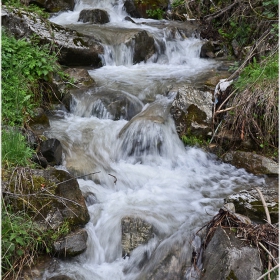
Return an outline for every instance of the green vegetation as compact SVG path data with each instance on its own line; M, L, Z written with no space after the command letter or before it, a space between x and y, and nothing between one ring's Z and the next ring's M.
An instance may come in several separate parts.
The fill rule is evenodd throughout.
M52 243L68 233L70 229L68 221L64 221L60 227L55 229L44 229L37 224L38 217L43 215L42 211L50 206L50 197L54 197L54 193L45 193L40 197L42 182L36 176L30 177L25 171L26 166L34 166L30 159L35 152L28 145L24 136L21 131L24 126L28 126L28 122L32 120L34 109L40 106L46 107L50 105L46 101L51 93L47 88L51 88L52 79L56 75L63 79L66 78L57 62L56 55L52 53L50 45L41 45L38 38L34 37L28 40L24 39L18 40L2 28L1 47L2 63L2 127L1 134L2 144L1 148L2 154L2 228L2 279L18 279L23 267L33 264L37 256L43 253L52 253ZM20 8L34 13L47 19L48 15L35 6L24 6L18 1L4 1L3 3L10 9ZM35 197L38 205L32 202Z
M4 200L2 200L2 217L1 215L2 223L2 252L1 257L2 279L18 279L18 277L25 266L29 266L33 264L37 256L43 253L52 253L52 244L56 241L70 232L69 222L65 221L58 229L52 229L44 230L40 228L39 224L35 222L33 218L24 211L15 211L12 207L10 202L9 204ZM18 199L22 199L19 196Z
M25 265L32 263L33 259L37 254L40 248L43 244L41 237L41 231L37 229L32 221L29 216L22 212L13 213L10 208L6 206L4 201L2 201L2 241L2 250L1 261L2 275L4 280L8 276L13 279L18 279L18 274Z
M190 135L191 136L183 135L181 138L184 144L188 146L204 146L206 141L205 141L198 137Z
M28 42L25 39L17 40L13 37L2 31L2 113L2 120L3 124L12 125L23 125L23 123L28 121L35 107L39 105L43 98L43 94L40 86L43 81L48 82L51 80L53 73L60 73L60 70L56 62L56 57L50 53L48 46L39 46L35 40Z
M23 2L24 1L16 0L3 0L2 3L4 5L9 9L14 10L14 9L18 9L33 13L34 13L44 19L48 19L49 18L49 14L37 6L32 4L28 5L24 5Z
M173 7L171 8L176 8L180 6L182 6L186 3L185 2L184 0L174 0L171 5Z
M26 142L25 138L20 132L15 129L11 129L7 130L2 130L2 162L2 166L5 166L10 167L19 165L21 166L25 166L29 164L29 160L34 152L31 148L29 148Z
M157 9L152 9L146 10L147 15L151 18L160 20L163 19L164 11L159 8L155 8Z
M279 110L278 105L279 101L278 90L278 77L279 79L278 66L279 61L278 51L273 54L263 59L258 63L254 57L253 61L244 68L234 86L236 93L229 103L228 106L232 108L225 122L225 127L233 130L236 135L242 138L247 136L254 140L254 141L262 152L274 157L278 157L278 147L279 141L278 137L279 129Z

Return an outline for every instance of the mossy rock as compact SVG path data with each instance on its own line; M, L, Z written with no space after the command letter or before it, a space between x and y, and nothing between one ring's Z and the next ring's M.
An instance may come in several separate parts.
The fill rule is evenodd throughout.
M50 127L50 124L49 119L45 112L42 108L38 108L34 111L34 115L33 115L31 120L29 121L29 125L32 130L39 133L46 129Z
M251 189L249 190L244 190L229 196L225 199L225 203L233 203L235 207L237 213L244 215L248 217L255 222L259 222L263 223L267 219L264 207L259 195L255 189ZM278 223L279 219L278 213L279 209L278 200L278 190L268 187L259 187L262 193L267 204L268 209L273 224L274 223Z
M66 222L69 224L69 229L71 230L84 225L89 221L89 214L85 202L85 200L79 187L77 180L65 171L53 168L49 168L44 170L40 169L34 169L22 168L14 170L14 172L6 172L2 176L2 180L5 180L4 189L4 199L10 204L12 204L14 211L27 211L30 215L34 217L37 222L41 224L43 228L55 228ZM5 195L5 191L10 193L14 193L16 195ZM54 216L60 217L60 218L52 222Z

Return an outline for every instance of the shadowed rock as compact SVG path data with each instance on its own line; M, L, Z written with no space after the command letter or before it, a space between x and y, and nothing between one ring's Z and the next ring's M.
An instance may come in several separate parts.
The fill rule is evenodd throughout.
M96 24L105 24L109 22L110 21L109 16L110 15L106 12L108 11L97 9L85 9L80 12L80 13L78 21L80 21L84 23L88 22Z

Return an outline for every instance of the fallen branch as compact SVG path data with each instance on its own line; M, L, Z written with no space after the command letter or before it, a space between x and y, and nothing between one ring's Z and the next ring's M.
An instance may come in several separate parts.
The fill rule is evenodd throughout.
M269 211L267 205L263 196L261 192L258 187L254 188L256 189L260 196L261 200L263 204L263 208L264 207L267 219L267 221L270 225L271 224L271 220Z
M258 242L258 243L269 255L275 263L277 266L278 262L277 261L273 256L269 250L267 250L267 249L262 243Z
M220 16L229 10L239 2L237 1L235 1L235 2L225 8L224 9L209 15L204 17L204 18L206 21L210 21Z
M271 273L273 271L279 267L279 264L277 265L268 271L267 272L257 279L257 280L261 280L262 279L267 275Z

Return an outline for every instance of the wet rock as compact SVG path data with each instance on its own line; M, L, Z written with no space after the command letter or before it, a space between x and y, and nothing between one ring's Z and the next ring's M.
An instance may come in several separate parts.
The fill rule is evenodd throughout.
M88 66L99 67L102 65L100 55L103 54L104 50L101 44L92 36L81 35L75 31L50 22L40 17L36 14L16 9L8 10L4 6L5 14L2 18L2 25L18 39L23 38L30 38L36 35L39 39L41 44L51 44L53 47L55 52L58 56L59 62L64 65L73 66L79 65L80 66Z
M116 120L123 119L130 120L133 116L141 111L142 107L142 103L135 98L127 95L122 92L116 91L104 90L100 90L96 92L94 88L89 88L86 92L92 92L92 94L83 95L84 90L76 89L78 90L71 90L69 94L65 96L62 102L67 110L83 117L87 117L94 116L99 118L103 118ZM76 113L76 105L78 101L81 109Z
M118 27L114 27L106 28L101 25L96 26L92 25L83 25L77 24L70 27L74 29L80 33L90 37L92 36L102 43L111 46L116 54L118 54L123 51L123 48L126 47L131 54L129 54L129 61L131 55L133 65L142 61L146 61L156 52L155 41L153 37L150 33L145 30L137 29L136 28L130 29L125 29ZM126 53L124 57L119 58L120 62L116 61L117 65L121 65L126 63L128 59L128 53Z
M49 164L53 166L56 165L60 165L62 161L62 147L60 141L54 138L52 138L42 142L40 146L40 151L39 151L47 160Z
M32 130L35 134L36 135L42 134L44 131L50 127L49 119L44 110L45 109L40 108L36 108L38 109L34 110L34 114L29 122L29 125Z
M33 0L28 0L29 4L34 4L40 6L40 7L45 9L47 12L52 13L56 13L60 11L65 11L69 10L72 11L74 10L75 2L74 0Z
M212 100L212 95L210 92L202 91L186 85L181 87L177 90L177 95L172 104L171 110L170 111L175 121L176 128L179 135L190 135L201 136L206 137L211 130L212 108L213 103Z
M137 280L143 279L152 280L175 280L186 279L187 264L190 259L187 253L188 249L190 245L188 242L181 240L177 240L170 246L164 242L159 245L153 253L147 254L146 259L144 265L141 269L141 272Z
M231 43L234 55L238 58L239 58L241 50L241 48L239 44L235 38Z
M203 58L215 58L215 49L213 43L211 41L207 41L206 43L202 45L200 53L200 57Z
M47 280L74 280L74 279L69 277L69 276L64 275L60 275L58 276L54 276L50 278L47 278Z
M203 272L200 280L232 279L247 280L254 280L259 278L262 274L262 263L261 263L258 249L249 246L245 246L243 242L235 237L234 233L228 230L217 228L203 255Z
M78 21L80 21L84 23L88 22L96 24L105 24L109 22L110 21L109 16L109 15L107 12L107 11L99 9L85 9L80 12L80 13Z
M144 244L148 242L153 236L153 234L154 230L152 225L143 220L139 218L129 217L125 217L121 220L122 234L122 257L129 256L132 251L137 247L142 244Z
M88 207L97 203L99 203L99 202L94 193L88 192L84 194L85 200Z
M122 139L120 147L122 151L121 157L127 158L133 155L137 159L135 160L140 160L147 155L152 155L161 154L167 150L165 145L167 144L166 137L166 130L164 129L165 125L170 124L171 130L172 128L172 133L176 133L172 126L172 121L169 113L172 101L166 98L162 98L157 100L149 105L143 110L138 114L131 119L121 130L117 137ZM151 132L147 137L148 130Z
M263 222L267 219L263 205L259 195L256 189L250 189L248 190L243 190L239 192L233 194L227 197L225 200L226 203L233 203L235 206L237 212L244 215L248 216L252 220L256 222ZM262 193L267 204L271 219L273 224L278 222L278 195L279 193L277 187L274 188L270 187L258 187Z
M35 188L34 192L40 190L42 194L44 194L44 199L36 197L36 200L30 202L34 207L39 209L41 214L38 218L37 223L44 229L50 228L55 229L62 225L66 221L70 230L70 231L86 224L89 220L89 215L84 198L78 184L77 180L67 172L63 170L59 170L52 168L46 169L37 169L31 170L32 178ZM45 188L48 190L45 195ZM40 197L39 193L37 197Z
M86 69L76 68L69 68L63 72L67 73L72 80L73 78L73 83L76 87L83 88L90 87L95 85L95 82Z
M124 7L127 13L128 14L133 17L136 18L140 18L141 16L141 15L137 9L136 8L133 0L125 0L124 3Z
M133 23L135 23L135 22L131 17L127 16L124 18L124 20L129 21Z
M132 37L126 43L126 45L134 45L133 63L136 64L141 62L142 61L146 61L156 52L154 39L147 31L143 30L141 30Z
M279 164L276 162L272 160L261 155L256 154L251 152L236 151L232 151L227 153L222 157L223 161L231 164L237 167L238 168L243 168L247 171L254 174L259 175L265 174L268 175L278 175L279 173Z
M76 231L75 231L54 243L54 249L57 255L61 257L72 257L80 254L85 251L87 247L86 244L88 236L87 231L84 229L80 229Z
M38 154L35 155L30 159L34 162L38 164L44 168L46 168L48 166L48 162L46 158Z

